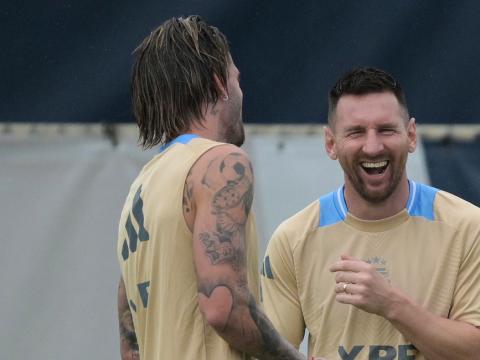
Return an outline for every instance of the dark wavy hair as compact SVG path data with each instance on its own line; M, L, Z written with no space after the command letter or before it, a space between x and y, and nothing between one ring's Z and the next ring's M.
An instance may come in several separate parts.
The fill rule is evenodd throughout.
M219 94L214 78L215 73L222 84L226 86L230 56L227 39L217 28L209 25L200 16L193 16L174 18L166 21L143 40L133 53L135 57L132 72L131 88L133 112L140 131L139 142L145 149L168 142L189 129L193 122L201 123L204 118L204 106L208 103L214 103L218 100Z
M339 100L343 95L364 95L372 93L389 92L393 94L405 112L407 121L409 117L405 94L397 80L391 75L385 71L377 68L365 67L367 68L356 68L343 75L336 83L330 91L329 96L328 123L332 126L336 108Z

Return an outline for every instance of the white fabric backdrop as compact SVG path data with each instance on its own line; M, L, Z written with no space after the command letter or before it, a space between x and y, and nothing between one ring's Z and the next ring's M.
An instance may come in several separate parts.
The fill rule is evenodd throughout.
M117 146L99 132L80 126L74 131L68 128L44 131L11 131L0 134L0 245L0 279L1 283L0 304L0 346L3 359L47 359L52 360L119 359L116 307L116 291L119 275L115 252L118 217L129 186L143 164L156 153L152 150L143 153L136 145L134 130L120 131ZM325 156L322 136L278 131L257 132L249 131L245 148L251 157L256 174L255 206L260 240L260 258L262 257L269 237L278 224L323 194L336 188L343 181L340 167ZM409 162L409 175L418 181L429 182L421 146Z

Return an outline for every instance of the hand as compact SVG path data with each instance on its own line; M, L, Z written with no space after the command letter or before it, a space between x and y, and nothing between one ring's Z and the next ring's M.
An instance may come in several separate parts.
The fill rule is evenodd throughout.
M330 267L330 271L335 273L335 279L336 283L335 287L336 297L336 301L345 304L350 304L364 311L382 316L386 318L391 306L393 297L395 290L378 272L374 266L365 262L346 255L342 255L341 260L335 263Z

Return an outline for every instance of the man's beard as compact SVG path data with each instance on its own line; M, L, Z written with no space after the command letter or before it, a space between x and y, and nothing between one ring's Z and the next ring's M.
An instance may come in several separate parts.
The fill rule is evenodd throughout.
M232 144L241 147L245 140L245 132L243 123L242 118L242 113L241 104L235 103L230 104L229 115L231 115L222 122L222 129L219 130L223 133L222 134L221 138L223 138L224 142Z
M386 179L387 183L387 187L383 190L379 191L370 191L365 184L364 179L360 176L359 172L364 170L359 169L359 170L354 169L351 171L345 171L345 168L342 164L344 171L355 190L363 199L372 204L378 204L383 202L391 196L397 188L404 174L407 157L406 156L398 160L398 164L394 164L391 158L388 166L393 167L389 169L391 175L389 179Z
M228 128L224 129L226 130L225 136L226 140L226 142L237 146L240 147L242 146L245 140L245 133L243 123L240 121L237 125L231 124L229 124Z

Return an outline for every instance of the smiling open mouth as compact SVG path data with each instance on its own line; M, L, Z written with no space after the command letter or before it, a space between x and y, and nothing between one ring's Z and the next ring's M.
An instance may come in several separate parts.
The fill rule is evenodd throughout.
M382 160L384 161L366 161L361 163L362 168L369 174L372 175L379 174L383 174L387 167L390 161L386 160Z

